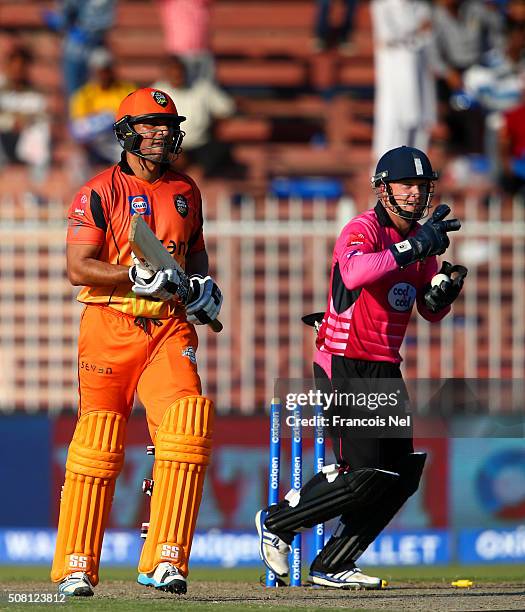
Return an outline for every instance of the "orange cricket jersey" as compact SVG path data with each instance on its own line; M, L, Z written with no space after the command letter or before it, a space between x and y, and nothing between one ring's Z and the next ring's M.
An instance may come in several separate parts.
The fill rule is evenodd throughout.
M202 226L202 205L200 192L193 180L187 176L169 169L153 184L135 177L123 156L119 163L96 176L83 186L75 197L68 212L68 225L67 240L68 244L91 244L100 246L98 260L115 264L132 266L131 253L128 237L132 215L140 214L177 261L183 268L188 255L205 249ZM167 318L174 315L182 307L178 301L166 302L148 300L136 296L128 284L112 287L82 287L77 299L81 302L104 304L131 315L158 318Z

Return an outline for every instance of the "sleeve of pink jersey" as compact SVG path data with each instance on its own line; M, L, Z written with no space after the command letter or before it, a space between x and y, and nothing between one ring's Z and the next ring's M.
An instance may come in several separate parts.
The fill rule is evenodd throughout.
M431 322L437 322L443 319L450 311L452 307L448 306L435 313L428 309L425 304L424 297L431 279L438 271L438 262L435 256L426 259L422 271L422 282L417 291L417 295L416 299L418 312L420 313L422 317Z
M360 220L348 224L344 229L339 238L336 245L336 255L344 285L349 290L359 289L375 282L380 279L386 274L398 268L390 249L379 250L376 228Z

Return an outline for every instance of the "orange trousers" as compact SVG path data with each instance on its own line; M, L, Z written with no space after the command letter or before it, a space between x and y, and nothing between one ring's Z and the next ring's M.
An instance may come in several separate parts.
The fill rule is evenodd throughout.
M84 309L81 319L79 341L79 414L83 415L91 411L107 411L121 413L127 420L133 407L135 390L145 408L150 435L153 440L166 410L178 399L189 396L201 395L202 390L195 357L198 343L197 335L192 325L178 318L162 319L159 327L149 320L146 330L137 325L134 317L105 306L89 305Z

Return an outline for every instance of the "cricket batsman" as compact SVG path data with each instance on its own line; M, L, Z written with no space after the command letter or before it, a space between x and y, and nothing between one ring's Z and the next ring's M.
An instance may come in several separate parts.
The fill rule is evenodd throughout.
M336 243L333 254L328 305L317 335L314 372L318 390L351 396L357 390L382 391L385 385L399 389L404 412L408 413L408 394L401 375L399 353L414 303L422 316L430 322L441 321L462 289L466 268L443 262L439 278L437 256L443 254L449 246L448 232L457 231L462 227L457 219L446 219L450 212L449 206L439 205L424 224L419 223L430 211L437 176L426 154L415 148L403 146L388 151L381 157L371 181L378 200L375 207L353 218L343 229ZM310 566L310 581L321 586L348 589L381 589L382 579L364 574L356 564L359 557L387 525L407 500L418 488L426 457L425 453L414 453L411 427L391 435L381 426L367 436L364 427L356 431L343 423L358 420L340 418L357 415L355 409L345 405L330 408L329 431L337 463L327 466L298 491L291 491L278 503L258 512L256 518L262 561L278 576L287 576L289 547L296 533L339 516L340 520L333 534Z
M217 317L223 300L220 290L208 273L208 258L204 242L201 194L191 178L170 169L170 161L180 152L184 134L179 127L183 120L170 96L159 90L145 88L134 91L121 102L113 131L124 150L120 162L92 178L77 194L68 212L67 255L67 276L73 285L82 286L77 299L85 305L80 322L78 367L79 387L78 421L68 453L55 552L51 575L60 593L72 596L91 596L99 580L99 564L103 538L111 508L116 480L123 465L127 422L137 393L144 405L150 435L155 447L154 482L149 529L139 562L138 583L174 593L185 593L189 557L211 446L214 407L210 399L203 397L196 363L197 337L194 325L208 323ZM184 308L178 295L180 277L176 268L156 271L134 256L127 239L132 216L140 214L190 277L193 300Z

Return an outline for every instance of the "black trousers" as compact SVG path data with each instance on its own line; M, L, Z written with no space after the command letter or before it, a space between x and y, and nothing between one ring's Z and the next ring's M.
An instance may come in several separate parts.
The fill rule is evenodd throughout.
M367 406L356 406L348 402L344 405L331 405L326 411L329 422L328 432L331 439L336 460L341 466L352 470L367 467L387 470L395 472L400 461L409 454L414 452L413 447L412 431L410 427L392 428L388 419L390 410L388 406L372 410ZM351 359L333 355L331 379L319 365L314 363L314 375L317 388L322 392L338 397L342 394L353 396L367 394L371 397L380 393L384 394L395 393L398 399L396 407L393 412L397 415L404 414L408 408L408 393L402 377L399 365L388 362L377 362ZM373 422L383 418L385 425L359 427L349 425L344 419L363 419Z

